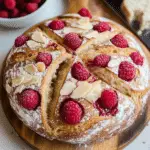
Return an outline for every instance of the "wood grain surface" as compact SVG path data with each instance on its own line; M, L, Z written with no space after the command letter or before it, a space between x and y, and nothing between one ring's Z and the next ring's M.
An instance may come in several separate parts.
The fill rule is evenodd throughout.
M120 134L115 136L108 140L102 143L93 143L92 145L88 145L88 147L76 145L73 145L62 142L60 142L56 140L50 141L40 136L25 126L17 117L14 113L10 106L8 98L6 97L6 93L3 87L1 92L2 96L2 103L4 111L8 119L18 134L22 139L33 147L37 149L44 150L82 150L86 149L87 150L116 150L121 149L130 143L142 130L150 119L150 103L149 99L141 116L139 116L133 125L129 128ZM115 21L118 23L122 24L124 26L123 22L115 15L113 11L106 7L106 6L102 1L98 0L69 0L69 7L67 12L77 12L80 8L85 7L89 8L93 15L96 15L106 17ZM135 37L138 41L140 43L149 59L150 61L150 54L143 44L139 41L137 37Z

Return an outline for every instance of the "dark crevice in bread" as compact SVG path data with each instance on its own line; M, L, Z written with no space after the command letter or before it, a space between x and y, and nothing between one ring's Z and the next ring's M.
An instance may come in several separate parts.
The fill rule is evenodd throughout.
M54 125L53 127L54 120L55 122L55 113L57 105L60 95L60 90L61 90L63 85L65 81L69 71L71 67L73 61L71 60L73 59L69 59L67 60L61 64L60 63L59 70L58 68L56 75L56 79L55 77L52 81L52 85L49 87L51 88L53 87L52 95L50 92L49 98L51 99L49 104L47 112L48 116L48 118L50 126L52 126L54 129L55 127Z

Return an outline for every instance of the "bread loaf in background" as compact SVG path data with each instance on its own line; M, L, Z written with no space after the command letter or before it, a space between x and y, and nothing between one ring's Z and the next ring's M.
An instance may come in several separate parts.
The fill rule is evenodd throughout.
M131 24L136 21L137 23L138 21L139 26L138 33L141 34L141 30L142 31L146 29L149 29L150 27L150 18L149 14L150 4L150 0L140 0L142 1L134 0L123 0L122 4L121 5L121 9L126 18L129 23L130 24Z

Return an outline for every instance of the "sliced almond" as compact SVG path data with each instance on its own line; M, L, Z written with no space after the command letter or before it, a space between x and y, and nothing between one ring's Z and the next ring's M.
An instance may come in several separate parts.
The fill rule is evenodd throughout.
M46 69L46 67L44 63L43 62L39 62L37 63L36 64L37 70L40 72L44 72Z
M122 61L122 60L119 55L118 57L112 56L111 59L108 64L108 67L112 67L110 68L115 67L119 66L119 65Z
M91 84L87 82L81 82L79 86L74 90L71 96L71 98L77 99L80 98L84 98L91 89L92 88L92 84Z
M81 29L88 30L92 29L93 27L91 23L87 23L87 24L80 25L76 23L71 24L72 27L76 27Z
M82 16L76 13L70 13L63 15L63 17L67 17L65 16L70 17L74 17L81 18Z
M37 85L41 84L41 78L38 76L33 76L31 82L31 84L37 84Z
M11 90L11 86L8 85L10 84L6 84L6 89L7 93L11 93L12 88Z
M89 101L93 103L94 102L100 97L102 90L102 89L101 85L99 81L95 81L97 82L92 83L92 87L88 94L84 97Z
M96 37L95 44L99 43L103 43L108 41L112 38L117 34L119 33L116 31L112 32L108 31L104 31L106 32L103 32L97 35L99 36Z
M24 75L24 79L22 83L23 84L24 84L31 81L32 77L30 74L26 74Z
M24 68L27 73L33 74L37 72L37 70L36 66L32 64L29 64L24 67L26 68Z
M41 83L41 78L38 76L32 76L32 79L24 85L29 85L27 86L32 85L34 84L35 85L40 85Z
M90 21L90 19L88 18L81 18L83 19L79 19L78 22L79 25L84 25L89 23Z
M77 80L73 78L72 77L71 81L76 84L77 82Z
M97 37L99 33L96 31L92 31L88 32L82 35L85 37L89 39L92 38L97 38Z
M60 92L61 95L68 95L76 88L76 84L74 82L68 81L64 84L64 85Z
M25 86L24 88L24 85L21 85L17 87L14 92L15 94L20 93L24 90Z
M70 27L66 27L63 29L63 33L66 34L71 33L69 32L81 33L85 31L82 29Z
M28 40L30 41L27 41L27 44L29 47L30 48L33 50L37 48L41 47L41 44L32 40Z
M45 43L45 38L42 33L43 32L37 31L33 32L33 33L31 37L34 41L42 43Z
M14 87L19 85L23 82L24 78L24 76L19 76L17 77L12 79L12 86Z
M72 27L75 27L86 30L89 30L93 28L93 25L90 23L89 18L81 18L83 19L79 19L79 21L74 22L70 24Z

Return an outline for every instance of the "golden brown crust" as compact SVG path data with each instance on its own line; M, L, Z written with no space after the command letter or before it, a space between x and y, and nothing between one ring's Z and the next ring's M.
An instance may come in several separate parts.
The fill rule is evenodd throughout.
M12 55L10 59L13 64L19 62L23 62L27 60L34 60L39 52L60 50L61 54L56 60L52 62L51 66L49 67L45 76L42 82L41 88L40 92L42 97L41 106L41 111L42 121L46 132L51 138L51 136L62 141L79 138L84 136L88 136L88 130L96 124L101 121L106 120L112 117L105 117L97 115L92 115L91 119L85 122L75 125L68 125L63 122L56 111L59 106L57 102L60 95L60 90L65 80L72 63L73 59L70 54L66 53L65 51L71 52L71 50L63 44L63 38L54 33L54 32L44 25L46 21L45 21L31 28L23 34L28 35L35 30L39 30L44 33L52 39L59 45L57 49L49 48L41 48L34 51L28 48L24 48L25 53L21 52L16 53ZM133 90L113 73L108 69L101 69L92 67L94 68L89 68L90 73L91 72L107 83L123 93L129 96L134 95L132 99L128 98L135 104L134 114L126 119L130 117L134 120L137 116L141 110L141 101L136 99L140 99L144 95L147 90L141 92ZM117 54L125 56L129 56L133 52L137 50L131 48L121 49L114 46L104 46L100 45L105 41L100 41L101 43L95 43L95 39L92 38L78 49L76 55L80 56L85 63L88 59L87 54L93 58L94 54L95 53L101 53L113 55ZM112 130L116 124L110 123L107 127L97 134L91 136L90 142L95 141L99 138L100 139L106 139L111 137L110 133L106 130ZM111 26L115 29L115 32L110 32L113 33L106 41L110 40L113 36L119 33L123 33L124 31L130 35L133 35L130 33L125 31L122 27L118 26L114 23L110 22ZM86 100L80 100L81 104L85 107L85 111L92 113L94 110L93 105ZM122 127L113 132L113 135L118 133L121 129L126 128L128 121L124 121L118 125ZM120 86L111 84L110 82L113 78L117 84L122 84L123 90L120 90ZM75 17L57 17L64 20L67 19L80 19ZM90 47L94 48L94 53L91 54L90 55L90 51L86 51ZM98 20L90 20L93 21L100 21ZM55 83L51 84L52 80ZM57 80L53 79L55 76ZM52 19L57 19L56 17ZM64 66L64 68L60 68Z
M94 115L93 112L95 108L92 106L94 105L85 100L82 100L80 101L83 106L85 109L84 111L88 113L90 112L92 116L91 116L90 120L86 121L87 122L80 123L76 125L69 125L63 122L58 114L57 109L60 107L58 101L60 95L60 91L65 81L67 75L72 65L73 60L71 59L69 59L65 61L59 61L59 60L52 64L47 73L43 81L42 88L41 86L42 104L41 108L42 110L42 116L44 125L46 130L50 136L53 136L58 138L62 138L66 136L68 139L73 137L78 136L89 129L96 123L97 123L101 120L107 119L110 117L103 117L98 115ZM51 85L52 83L52 78L54 75L53 69L52 69L54 64L54 66L56 65L57 67L54 67L54 68L58 69L57 77L56 76L56 81L53 81L53 86ZM59 64L60 68L59 69L58 66Z
M127 56L129 57L132 52L136 52L136 50L132 48L127 48L121 49L121 50L114 46L98 46L94 52L94 50L90 50L87 52L83 53L80 55L83 61L89 70L95 75L99 78L112 86L124 94L133 97L135 99L141 99L142 96L146 93L149 88L144 90L138 91L133 89L130 85L126 84L126 82L118 77L118 75L117 75L110 70L109 67L103 68L91 65L89 65L89 61L90 63L94 58L95 57L100 54L109 54L110 56L117 55L118 57L121 56ZM138 76L139 75L139 71L140 70L136 69L137 71L136 75Z

